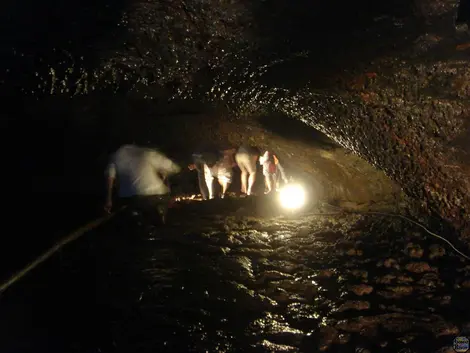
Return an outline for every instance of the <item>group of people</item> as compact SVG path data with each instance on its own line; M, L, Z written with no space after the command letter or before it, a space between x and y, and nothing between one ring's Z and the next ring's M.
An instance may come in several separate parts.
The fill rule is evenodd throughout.
M217 179L221 187L220 197L224 198L232 181L233 175L233 168L238 166L241 173L241 194L246 195L252 195L257 173L257 164L258 160L262 167L265 180L265 194L270 193L278 187L281 180L287 183L287 179L285 172L276 155L268 150L261 154L259 150L255 147L247 145L243 145L236 149L230 149L219 151L208 149L197 152L193 154L193 164L189 165L189 169L197 171L200 191L205 200L215 198L216 192L215 179Z
M133 205L151 218L155 218L155 209L159 212L164 224L170 196L169 177L182 171L181 167L161 152L154 149L128 144L120 147L112 156L106 168L107 183L105 209L109 213L113 205L113 189L118 183L118 194L120 203ZM215 178L221 186L220 198L224 198L232 182L234 167L239 166L241 173L241 193L245 195L252 195L257 173L257 165L258 161L262 168L265 181L265 194L269 194L279 186L281 180L287 183L285 172L276 155L269 151L262 153L255 147L244 145L236 149L217 150L208 148L197 152L192 155L193 163L189 165L189 170L197 170L200 191L204 200L216 198L216 191Z

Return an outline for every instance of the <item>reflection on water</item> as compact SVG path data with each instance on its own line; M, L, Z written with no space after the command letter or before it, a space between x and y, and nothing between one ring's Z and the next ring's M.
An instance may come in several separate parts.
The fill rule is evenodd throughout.
M441 244L400 220L355 215L321 216L310 214L290 218L261 214L257 202L224 200L205 203L193 202L174 210L172 224L163 229L137 229L122 218L76 243L48 265L29 277L1 299L2 331L8 333L0 346L2 352L310 352L322 351L335 352L373 351L396 352L425 352L451 345L453 338L470 328L470 311L464 300L470 289L470 268L452 254L447 253Z

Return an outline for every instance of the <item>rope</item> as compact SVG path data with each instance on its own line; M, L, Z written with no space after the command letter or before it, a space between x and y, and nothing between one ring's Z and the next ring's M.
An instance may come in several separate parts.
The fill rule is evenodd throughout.
M397 217L405 220L421 228L426 232L431 235L443 241L449 245L454 251L465 259L470 260L470 256L463 253L459 250L447 239L431 231L423 225L418 222L413 220L410 218L403 215L391 213L384 212L370 211L363 211L347 210L340 207L336 206L326 203L324 205L334 208L339 209L346 213L363 214L379 215L391 217ZM331 213L320 213L323 215L331 215ZM343 212L339 212L335 214L339 214Z
M80 237L84 234L99 226L103 224L115 216L118 212L122 211L126 207L123 207L113 213L109 214L105 216L94 220L76 230L60 240L58 242L21 270L16 273L0 286L0 294L1 294L17 281L18 281L39 265L45 261L53 255L64 246Z

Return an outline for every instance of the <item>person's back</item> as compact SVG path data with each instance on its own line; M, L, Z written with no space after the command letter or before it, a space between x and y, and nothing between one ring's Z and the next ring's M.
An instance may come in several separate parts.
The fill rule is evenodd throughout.
M219 153L216 151L206 150L208 151L205 151L200 154L201 158L199 159L203 162L201 163L208 165L211 169L214 165L218 164L217 163L220 159L220 153Z
M167 176L178 173L181 168L164 155L156 150L141 147L134 145L124 145L117 150L112 157L109 163L106 171L107 177L107 193L105 205L105 210L109 213L113 205L112 192L116 179L118 180L119 188L118 195L122 204L127 204L134 213L135 209L147 222L152 223L160 216L162 222L166 223L166 217L169 201L169 187L165 184L164 180Z
M166 194L170 191L167 186L157 173L168 174L174 174L180 172L180 167L174 163L164 155L152 149L131 145L124 145L114 155L108 168L108 173L112 176L117 176L119 183L119 197L129 197L141 195L161 195Z
M237 154L244 154L252 156L259 156L260 152L259 151L256 147L246 144L244 144L240 146L237 151Z

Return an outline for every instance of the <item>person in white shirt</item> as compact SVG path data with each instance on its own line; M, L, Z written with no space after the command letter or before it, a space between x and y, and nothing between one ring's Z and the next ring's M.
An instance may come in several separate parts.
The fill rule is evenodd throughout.
M122 203L128 203L150 218L154 218L159 213L164 224L167 210L170 189L165 181L169 176L180 172L181 168L175 163L159 151L145 147L141 147L134 145L123 145L113 154L106 169L107 183L107 190L105 206L105 211L110 212L113 205L112 193L117 179L118 183L118 195Z

